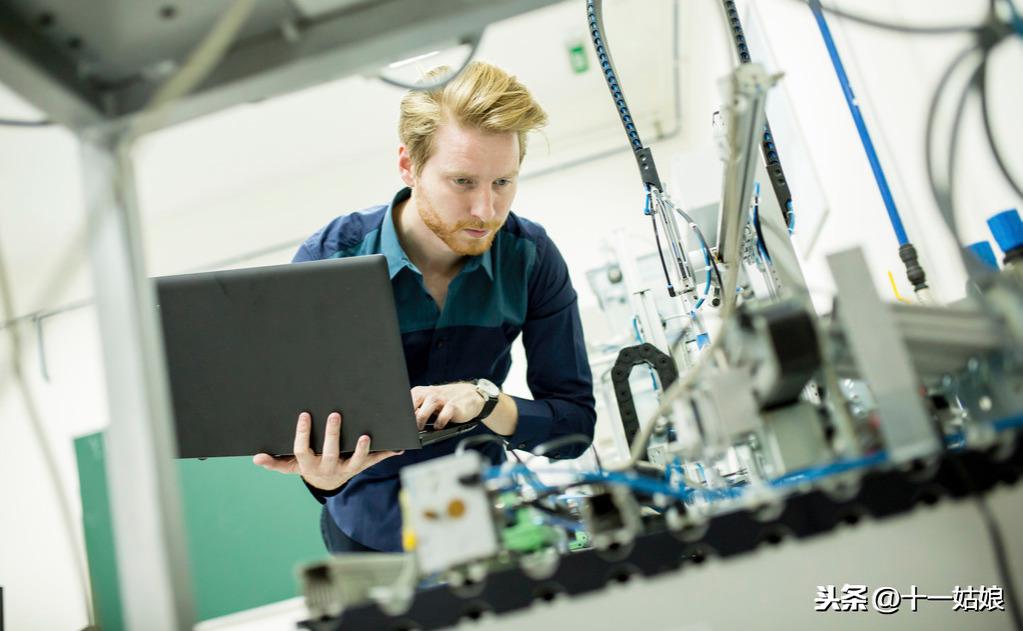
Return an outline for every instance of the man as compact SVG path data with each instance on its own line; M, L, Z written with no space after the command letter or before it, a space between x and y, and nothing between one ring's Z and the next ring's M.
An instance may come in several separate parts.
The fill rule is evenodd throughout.
M528 132L544 126L547 116L521 83L495 66L476 61L439 90L408 92L400 104L398 170L406 186L388 204L339 217L304 242L293 261L383 253L386 257L395 296L416 417L420 428L436 413L435 428L480 418L482 424L470 434L495 436L480 448L493 464L505 460L501 437L514 449L532 449L555 438L579 433L592 441L595 418L592 384L574 290L563 258L541 227L510 212ZM329 551L400 551L399 469L406 465L453 453L459 441L450 439L416 451L370 453L369 437L362 435L351 458L339 458L340 415L332 413L327 422L323 455L314 455L309 446L310 419L304 412L298 419L294 458L278 459L259 453L253 462L272 470L298 474L322 504L321 530ZM521 331L528 362L527 380L533 401L497 392L510 369L510 346ZM580 443L553 450L553 457L576 457L586 448ZM429 73L428 81L444 75L444 68Z

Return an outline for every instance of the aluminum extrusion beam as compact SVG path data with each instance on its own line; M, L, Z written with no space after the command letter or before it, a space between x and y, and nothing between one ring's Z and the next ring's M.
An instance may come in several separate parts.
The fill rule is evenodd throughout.
M722 81L723 95L728 105L721 110L726 119L728 151L725 167L718 232L718 257L725 262L733 260L738 239L736 233L741 232L746 224L754 186L754 176L757 163L757 150L765 119L764 109L767 91L773 83L760 64L747 64L738 67Z
M153 287L145 272L138 208L130 166L116 160L117 132L95 131L83 135L81 147L85 200L91 226L88 243L102 343L111 421L106 436L108 450L107 469L125 628L163 631L191 629L194 617L177 472L172 460L176 446L162 340L159 330Z
M828 255L828 263L838 291L838 317L843 327L858 370L868 383L876 399L882 435L890 459L894 462L904 462L937 454L942 448L938 433L922 404L919 378L914 370L909 351L892 315L876 293L862 249L856 248Z

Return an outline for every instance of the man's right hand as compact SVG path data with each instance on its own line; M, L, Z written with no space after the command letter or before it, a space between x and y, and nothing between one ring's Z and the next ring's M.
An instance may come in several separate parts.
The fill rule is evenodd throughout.
M404 453L400 451L385 451L369 454L370 438L366 435L361 436L354 451L350 457L344 459L340 454L340 439L341 415L336 412L329 415L326 424L323 453L316 456L310 445L311 417L306 411L298 416L294 445L294 456L277 458L265 453L256 454L253 458L254 463L267 469L287 474L300 474L310 486L326 491L335 490L362 471L387 458Z

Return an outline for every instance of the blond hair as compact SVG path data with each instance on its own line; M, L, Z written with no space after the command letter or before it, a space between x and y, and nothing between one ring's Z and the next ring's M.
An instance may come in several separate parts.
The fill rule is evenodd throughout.
M516 132L518 136L520 164L525 155L527 134L544 126L547 121L547 115L524 86L514 76L491 64L474 60L460 74L441 88L427 91L409 91L402 99L400 107L399 134L402 143L407 146L415 172L419 174L433 152L433 137L440 124L448 121L494 133ZM428 72L424 78L425 82L434 83L451 72L449 66L440 66Z

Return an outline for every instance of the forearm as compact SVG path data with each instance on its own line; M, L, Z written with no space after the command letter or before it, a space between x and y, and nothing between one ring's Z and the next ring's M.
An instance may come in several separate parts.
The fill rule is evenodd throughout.
M482 421L487 427L496 433L503 436L511 436L515 432L518 421L518 409L513 399L508 394L500 393L498 402L491 414Z
M516 449L531 451L540 445L561 437L575 434L592 438L595 422L595 413L591 400L571 400L564 398L554 398L528 399L513 397L513 401L517 403L518 415L516 431L510 438L510 444ZM572 458L582 454L587 446L581 443L573 443L545 454L553 458Z

